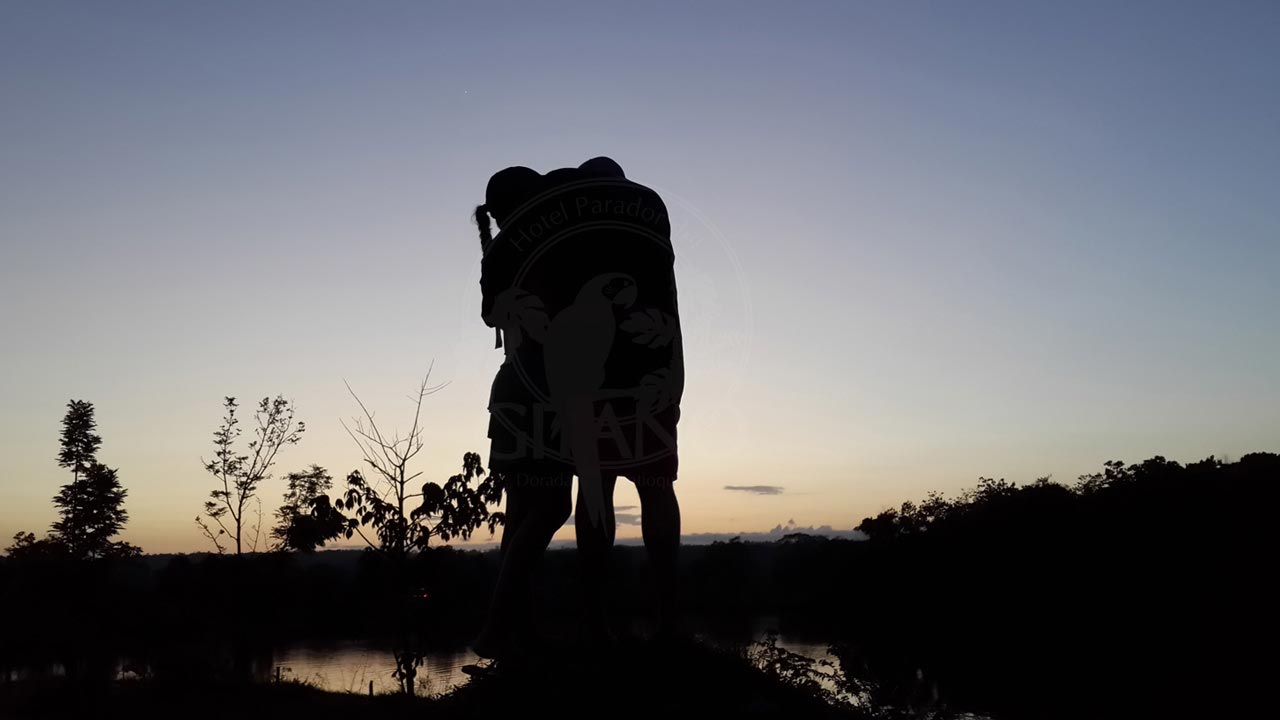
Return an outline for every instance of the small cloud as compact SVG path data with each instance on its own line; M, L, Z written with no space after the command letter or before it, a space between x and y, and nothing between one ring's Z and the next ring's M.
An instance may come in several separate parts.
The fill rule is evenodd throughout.
M759 495L778 495L783 494L784 488L780 486L762 485L741 486L733 485L728 485L723 487L726 490L742 492Z
M615 524L618 526L641 526L641 513L636 513L626 512L624 511L638 509L637 506L620 506L615 509ZM571 515L566 524L568 526L574 526L576 523L576 513Z
M708 545L715 542L727 542L735 538L742 542L775 543L789 534L797 532L822 537L855 541L867 540L867 536L860 531L853 529L845 530L835 529L829 525L815 526L800 526L793 523L786 525L781 524L768 531L689 533L682 534L681 541L682 545ZM615 544L625 546L642 546L642 537L618 537ZM551 547L567 548L575 546L575 540L571 537L551 541ZM619 518L619 525L624 522Z
M695 533L682 535L682 543L688 545L703 545L718 541L726 542L736 537L743 542L759 542L768 543L775 542L792 533L800 533L822 537L857 541L866 540L867 536L859 530L839 530L828 525L816 526L800 526L793 524L779 525L768 531L748 531L733 533Z
M625 525L636 526L641 526L641 515L638 513L619 513L615 512L615 520L617 525L621 526Z

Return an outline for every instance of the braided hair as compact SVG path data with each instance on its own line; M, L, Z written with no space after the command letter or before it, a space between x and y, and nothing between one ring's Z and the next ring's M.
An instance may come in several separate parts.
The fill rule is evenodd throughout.
M482 254L488 252L492 239L492 234L490 222L490 216L486 204L481 204L476 207L474 215L474 219L478 227L481 242ZM503 344L502 335L502 330L495 327L495 348L501 348Z
M488 250L492 240L492 235L489 210L485 204L481 204L476 207L474 215L474 219L478 227L482 250L483 253Z

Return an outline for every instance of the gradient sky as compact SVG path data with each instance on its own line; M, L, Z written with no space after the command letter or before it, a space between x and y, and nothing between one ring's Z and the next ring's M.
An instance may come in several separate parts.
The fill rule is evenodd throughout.
M192 521L212 484L202 471L224 395L292 397L309 428L302 443L281 453L279 474L319 462L340 477L358 466L360 455L337 421L357 410L342 383L347 379L388 426L409 422L407 395L434 359L433 379L450 382L426 404L428 477L446 478L467 450L487 452L485 400L500 355L478 317L478 241L469 217L491 172L516 163L546 170L607 153L672 206L687 351L680 490L687 533L762 531L784 522L849 529L863 517L934 489L954 492L985 476L1071 480L1111 459L1136 461L1159 453L1183 461L1280 447L1280 4L1264 3L744 3L514 3L8 2L0 8L0 536L47 529L63 473L55 464L60 420L70 397L94 402L104 442L100 454L129 487L127 539L153 552L207 549ZM279 503L279 479L263 487L268 508ZM780 486L764 495L725 486ZM620 485L619 504L634 505L634 492Z

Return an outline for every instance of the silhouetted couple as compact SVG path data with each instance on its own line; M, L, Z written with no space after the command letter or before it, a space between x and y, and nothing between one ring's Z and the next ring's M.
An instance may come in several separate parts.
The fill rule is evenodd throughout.
M676 622L676 561L680 532L679 508L673 488L678 464L676 429L683 386L683 361L669 220L664 204L655 192L626 178L620 165L602 157L542 175L526 167L510 167L492 176L476 216L483 248L481 314L506 356L493 381L489 404L490 470L506 477L507 511L501 545L502 563L487 623L472 647L479 655L509 666L537 651L532 574L555 532L569 519L573 507L572 478L579 477L575 527L587 595L583 626L589 640L611 642L604 602L610 556L616 529L612 497L619 475L634 482L641 502L643 538L653 571L660 634L673 632ZM490 217L501 230L492 236Z

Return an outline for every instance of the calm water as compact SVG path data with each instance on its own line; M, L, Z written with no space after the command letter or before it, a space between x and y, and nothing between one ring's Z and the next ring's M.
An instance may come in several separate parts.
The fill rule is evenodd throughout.
M395 664L391 651L384 647L375 647L361 641L323 646L297 646L280 649L274 654L273 663L279 668L282 679L302 681L329 691L368 693L371 682L375 693L393 693L399 691L398 681L393 677ZM419 695L441 693L466 682L467 676L460 671L463 665L477 661L477 656L468 650L433 652L426 657L417 677L417 691Z
M297 643L280 647L256 656L253 661L254 672L262 681L277 677L283 680L303 682L324 690L338 692L369 693L371 683L374 692L380 694L401 692L399 683L393 675L396 667L391 647L384 642L369 640L353 640L344 642ZM416 693L422 695L443 693L469 681L461 668L480 659L465 646L431 651L424 659L416 678ZM705 618L686 618L699 638L721 646L743 646L751 642L763 640L780 626L779 617L758 616L746 624L727 627L710 625ZM828 660L838 666L838 660L830 654L821 630L805 634L777 632L776 643L778 647L815 660ZM40 676L62 676L66 672L59 664L45 667L33 666L9 670L9 680L17 681ZM147 676L153 670L145 665L137 665L122 657L116 660L114 674L119 680ZM630 629L634 632L644 632L638 626ZM556 627L565 633L568 627Z
M259 665L259 673L266 679L278 675L283 680L300 681L328 691L368 693L371 683L375 693L395 693L400 691L398 681L394 678L395 664L391 649L365 640L317 645L295 645L278 648L270 654L270 665ZM417 694L422 695L442 693L466 682L468 678L461 670L463 665L476 662L479 658L469 650L433 651L427 655L417 677ZM778 646L810 658L836 660L828 654L826 644L781 636L777 640ZM40 676L59 677L65 675L65 669L59 664L44 667L28 667L10 670L8 681L21 681ZM136 678L147 673L146 668L134 666L123 658L116 662L115 674L118 679ZM763 639L764 631L758 634L757 639Z
M401 690L394 676L395 664L391 648L368 640L320 644L298 644L275 649L255 662L258 676L265 680L277 675L283 680L300 681L321 689L336 692L368 693L371 687L378 694L396 693ZM418 671L416 693L421 696L444 693L469 681L460 668L479 659L473 652L463 649L434 651L427 655ZM778 647L814 660L828 660L833 667L818 671L826 674L835 673L840 665L838 659L829 653L828 644L815 637L783 634L779 633L775 640ZM733 637L719 637L715 634L698 634L702 639L721 645L738 645L766 639L773 624L767 621L760 621L747 633L733 633ZM61 676L66 673L60 665L42 667L30 666L9 671L8 681L21 681L37 677ZM135 666L123 658L116 661L115 676L122 679L146 676L150 668ZM960 714L952 717L974 720L987 720L981 715ZM844 701L856 703L856 699L843 695ZM837 690L833 682L828 690Z
M273 657L274 666L279 667L282 679L300 680L329 691L368 693L371 681L375 693L392 693L400 691L393 674L396 665L389 649L362 642L351 642L324 646L294 646L277 650ZM466 682L468 678L461 670L462 665L476 662L479 658L469 650L432 652L426 657L418 675L418 695L441 693ZM829 654L825 643L779 636L777 646L814 659L836 660ZM764 639L762 631L756 639Z
M255 675L265 681L277 676L284 680L300 681L328 691L369 693L371 682L374 693L399 693L399 684L393 675L396 666L391 648L364 641L352 641L319 645L295 645L278 648L255 661ZM468 650L455 651L435 651L426 656L416 678L418 695L442 693L465 682L468 677L460 671L463 665L474 662L479 658ZM32 665L7 669L7 682L21 682L41 678L66 676L66 668L57 662L49 665ZM124 680L146 677L151 669L145 665L138 665L125 658L116 658L114 666L114 678Z

